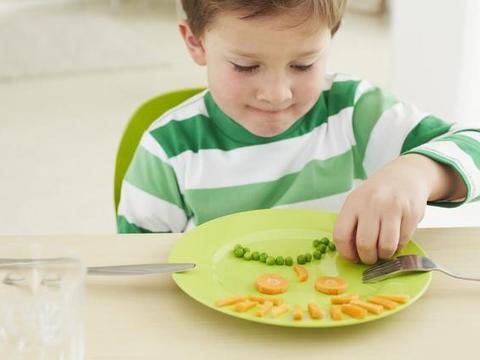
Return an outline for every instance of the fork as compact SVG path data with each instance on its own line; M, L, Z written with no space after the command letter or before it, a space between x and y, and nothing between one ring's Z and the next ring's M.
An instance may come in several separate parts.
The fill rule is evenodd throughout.
M427 257L415 255L405 255L403 256L399 256L394 259L381 262L365 270L363 273L362 279L364 283L369 283L376 282L408 272L419 272L440 271L452 277L465 280L480 281L480 277L460 275L447 270Z

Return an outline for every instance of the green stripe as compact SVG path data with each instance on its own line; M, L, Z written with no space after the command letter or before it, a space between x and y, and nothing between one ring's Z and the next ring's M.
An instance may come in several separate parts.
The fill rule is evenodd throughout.
M126 233L150 233L152 232L148 230L140 227L134 224L129 223L127 219L123 216L119 215L118 217L117 215L117 231L119 234Z
M272 137L264 137L253 134L227 116L215 103L210 92L206 93L204 100L210 117L198 115L179 121L174 120L163 126L151 131L151 134L162 147L169 158L176 156L185 151L197 152L203 149L218 149L227 151L246 146L271 143L282 140L298 137L310 132L327 121L329 116L337 114L341 110L353 105L356 91L359 81L343 81L334 83L331 89L323 92L316 103L308 113L298 120L287 130L283 133Z
M139 147L136 152L131 164L130 165L125 176L125 180L136 187L158 198L162 199L175 205L184 210L184 203L181 197L176 178L173 168L152 154L142 147Z
M366 178L366 174L362 164L364 159L365 153L372 131L382 114L397 103L397 100L377 87L364 93L359 99L355 105L353 115L352 124L356 142L354 157L354 161L356 165L355 170L355 177L363 179Z
M428 201L428 205L433 205L442 207L446 207L450 208L457 207L469 201L472 196L472 185L468 176L455 161L445 157L441 154L435 151L427 149L423 149L420 147L407 152L408 153L420 154L428 157L434 160L449 166L459 174L463 181L465 185L467 193L464 201L460 202L441 201L429 202Z
M402 146L401 153L405 152L429 141L436 137L437 137L446 133L449 131L452 125L436 117L432 116L427 116L418 123L410 132L406 138Z
M212 189L194 189L186 191L185 198L193 212L195 224L200 224L217 217L241 211L269 208L276 206L317 199L336 194L346 192L352 188L353 168L352 163L353 157L352 152L350 151L326 160L315 160L306 165L302 171L284 176L275 181Z
M477 168L480 172L480 143L474 139L463 135L462 136L462 132L458 132L454 134L446 136L441 139L443 141L450 141L454 142L457 146L471 158L475 164Z

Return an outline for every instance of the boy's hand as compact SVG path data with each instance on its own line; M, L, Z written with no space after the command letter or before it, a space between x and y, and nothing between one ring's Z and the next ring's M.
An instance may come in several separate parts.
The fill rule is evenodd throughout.
M356 262L360 260L366 264L373 264L379 259L391 258L397 250L405 245L415 230L418 223L423 217L427 200L450 199L457 199L465 196L465 187L459 175L448 167L421 155L409 154L396 159L371 177L348 196L338 217L335 227L333 236L339 253L347 259Z

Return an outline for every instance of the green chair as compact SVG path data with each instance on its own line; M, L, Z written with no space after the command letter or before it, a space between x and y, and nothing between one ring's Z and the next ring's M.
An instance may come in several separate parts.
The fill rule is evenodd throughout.
M117 213L120 196L122 181L133 157L136 149L144 132L150 125L154 121L159 118L162 114L189 98L205 89L203 88L193 88L169 92L150 99L137 110L130 119L124 132L121 138L117 153L115 165L114 186L114 193L115 213Z

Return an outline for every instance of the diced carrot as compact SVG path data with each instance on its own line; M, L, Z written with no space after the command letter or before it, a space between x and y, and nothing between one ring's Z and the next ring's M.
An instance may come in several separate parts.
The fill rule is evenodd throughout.
M394 309L397 305L397 303L387 299L381 297L375 296L371 296L373 297L368 298L368 302L379 305L383 306L386 309L390 310Z
M273 304L278 306L279 305L283 303L283 299L281 298L275 297L267 298L253 295L249 295L248 298L253 301L257 301L258 303L262 304L267 301L271 301Z
M256 314L257 317L263 317L268 314L268 313L273 307L273 303L270 301L266 301L257 309Z
M294 320L298 321L303 319L303 311L300 305L295 305L293 312L293 320Z
M343 304L341 307L342 312L354 318L359 319L364 319L367 314L367 310L361 307L355 305L349 304Z
M301 282L305 282L308 278L308 272L306 268L300 265L295 265L294 264L293 269L297 275L299 281Z
M287 304L281 304L281 305L273 307L272 312L273 316L276 317L277 317L286 313L290 311L291 307Z
M331 298L330 300L332 304L345 304L349 303L353 300L357 300L359 299L359 295L357 294L353 294L349 295L337 296Z
M309 303L308 306L308 311L312 319L319 319L323 318L323 312L322 310L317 304L313 303Z
M336 321L341 320L342 320L343 316L341 311L340 310L338 306L332 305L330 307L330 315L331 319Z
M245 312L254 307L257 305L257 302L246 300L246 301L238 303L235 305L234 310L237 312Z
M370 313L374 314L378 314L377 315L382 313L384 309L381 305L378 305L359 300L352 300L350 303L350 304L355 305L361 307L365 309Z
M316 290L329 295L337 295L347 290L348 284L345 280L339 277L331 276L321 276L316 279L315 284Z
M288 287L288 280L277 274L265 273L267 274L260 275L256 280L256 287L259 292L270 295L283 293L287 291Z
M400 294L388 294L390 295L384 294L379 294L375 296L383 298L399 303L400 304L404 304L408 302L409 301L409 297L408 295Z
M215 304L217 305L215 306L221 307L235 304L239 302L241 302L247 299L247 297L238 295L239 296L234 296L222 299L217 300Z

